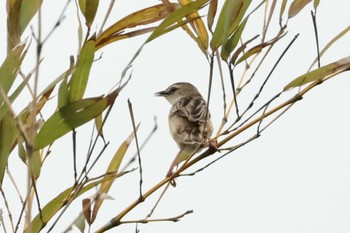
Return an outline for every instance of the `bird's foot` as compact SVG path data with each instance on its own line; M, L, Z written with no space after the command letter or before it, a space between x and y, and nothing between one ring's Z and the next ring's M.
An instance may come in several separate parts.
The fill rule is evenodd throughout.
M212 154L216 152L220 152L220 150L217 145L217 140L215 139L211 139L209 142L209 146L208 144L209 150Z

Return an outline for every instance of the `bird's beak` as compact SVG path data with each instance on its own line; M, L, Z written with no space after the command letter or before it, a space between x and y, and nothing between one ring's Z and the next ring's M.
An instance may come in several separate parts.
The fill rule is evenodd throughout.
M158 91L160 92L156 92L155 95L156 96L164 96L168 95L168 92L166 91Z

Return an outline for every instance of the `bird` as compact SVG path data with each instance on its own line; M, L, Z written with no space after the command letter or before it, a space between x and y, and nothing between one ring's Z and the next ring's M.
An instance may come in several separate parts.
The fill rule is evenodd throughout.
M186 82L180 82L170 85L166 90L155 93L156 96L164 97L172 106L170 110L168 118L170 134L180 149L172 163L166 176L167 177L172 176L175 165L176 166L183 161L187 160L191 156L202 146L209 140L213 131L213 126L209 110L206 102L196 87L190 83Z

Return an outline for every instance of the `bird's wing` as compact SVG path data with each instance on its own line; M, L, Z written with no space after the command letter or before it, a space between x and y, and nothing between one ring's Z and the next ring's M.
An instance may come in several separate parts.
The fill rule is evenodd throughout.
M174 105L172 109L171 114L185 117L190 121L193 122L199 122L203 123L206 121L206 117L210 117L209 111L207 114L207 108L205 100L201 97L199 96L197 97L185 97L181 99Z

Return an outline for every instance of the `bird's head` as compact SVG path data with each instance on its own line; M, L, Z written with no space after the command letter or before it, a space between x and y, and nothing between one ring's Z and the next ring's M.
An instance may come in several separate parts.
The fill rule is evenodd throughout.
M180 83L175 83L168 87L166 90L155 93L156 96L160 96L164 97L169 101L172 106L182 98L187 97L194 97L200 95L196 87L195 88L192 84L185 82L178 82Z

